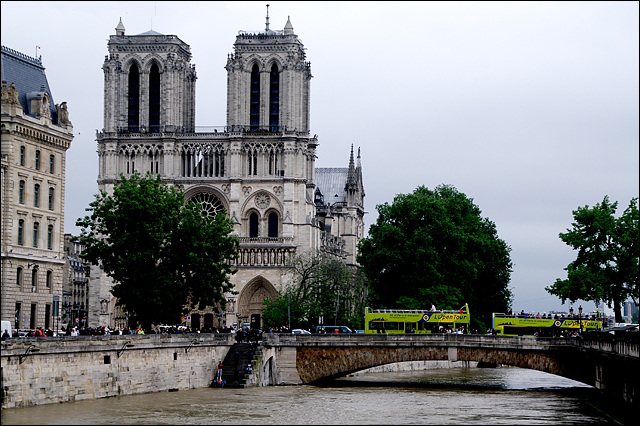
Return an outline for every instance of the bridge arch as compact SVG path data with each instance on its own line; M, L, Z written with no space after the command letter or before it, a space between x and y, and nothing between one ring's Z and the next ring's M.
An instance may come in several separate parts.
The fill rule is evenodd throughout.
M393 363L416 361L474 361L481 363L506 365L537 370L566 377L566 373L559 363L556 355L552 355L539 351L528 352L479 348L474 349L449 347L418 347L378 348L372 351L368 348L319 348L303 347L297 349L296 362L299 376L302 383L313 383L332 379L370 368Z

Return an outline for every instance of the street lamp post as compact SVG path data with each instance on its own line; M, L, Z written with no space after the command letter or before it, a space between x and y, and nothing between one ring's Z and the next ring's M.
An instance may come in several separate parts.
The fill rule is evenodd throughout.
M581 305L580 305L578 309L579 315L579 321L580 333L581 335L583 330L582 327L582 323L581 318L583 309Z

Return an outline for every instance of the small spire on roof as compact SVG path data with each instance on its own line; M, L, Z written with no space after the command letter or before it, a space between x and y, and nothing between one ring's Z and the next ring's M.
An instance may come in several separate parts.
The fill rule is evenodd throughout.
M293 34L294 32L293 27L290 20L290 16L288 16L288 20L284 28L284 34L288 35L289 34Z
M116 31L116 35L119 35L124 36L125 32L125 28L122 22L121 16L119 22L115 29Z

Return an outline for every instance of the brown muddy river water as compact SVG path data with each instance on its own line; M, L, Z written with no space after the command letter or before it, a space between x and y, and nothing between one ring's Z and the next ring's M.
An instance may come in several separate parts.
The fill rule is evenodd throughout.
M417 371L383 372L361 374L338 380L327 386L288 386L235 389L200 389L117 397L2 411L2 424L201 424L406 424L459 425L466 424L519 425L616 424L615 420L602 410L595 389L570 380L537 371L515 368L482 369L478 368L454 368Z

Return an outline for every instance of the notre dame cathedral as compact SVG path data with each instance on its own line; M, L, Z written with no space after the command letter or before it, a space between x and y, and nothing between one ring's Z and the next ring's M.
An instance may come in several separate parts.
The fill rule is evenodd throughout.
M121 20L108 41L108 53L104 62L104 128L97 135L99 161L98 188L111 193L121 175L128 176L135 172L160 174L166 183L183 187L186 201L199 201L207 215L225 211L234 224L234 233L240 240L239 257L236 262L237 273L231 277L236 293L227 295L227 312L217 315L210 311L193 311L189 318L193 328L212 327L250 321L253 327L259 327L264 298L274 298L287 279L287 262L293 256L322 250L340 257L348 264L355 264L357 245L364 232L364 195L359 148L355 160L353 146L345 148L345 167L315 168L318 138L310 133L310 83L312 76L303 45L288 19L283 30L270 30L268 13L264 31L240 32L227 59L227 114L225 126L195 127L195 102L196 70L191 61L190 47L177 36L150 31L128 36ZM90 323L124 327L126 320L109 291L112 284L96 265L91 272L90 289L96 308Z

